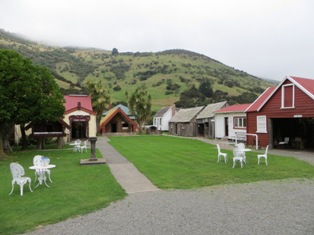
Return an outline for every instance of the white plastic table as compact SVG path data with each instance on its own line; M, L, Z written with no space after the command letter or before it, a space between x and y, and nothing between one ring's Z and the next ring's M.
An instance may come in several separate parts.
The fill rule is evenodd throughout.
M46 180L47 176L46 178L46 170L49 169L54 168L57 166L53 164L48 164L50 165L42 166L30 166L29 169L36 170L38 170L38 182L39 182L35 188L36 188L44 182L47 187L51 187L47 184Z

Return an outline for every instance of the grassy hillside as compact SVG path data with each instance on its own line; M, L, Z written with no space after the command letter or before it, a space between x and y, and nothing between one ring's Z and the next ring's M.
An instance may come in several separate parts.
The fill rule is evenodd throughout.
M61 48L48 46L29 41L0 29L0 48L6 48L14 50L31 59L37 64L49 67L53 72L58 84L63 90L63 92L78 92L83 87L85 82L89 79L94 80L101 80L103 84L109 91L111 96L114 101L125 101L125 91L130 93L136 89L140 84L144 83L148 89L152 97L153 107L156 110L163 106L169 105L178 100L180 93L188 89L192 86L198 87L201 81L205 79L210 79L214 91L219 90L223 92L227 92L229 96L238 96L245 92L253 93L257 95L261 94L266 87L274 85L272 82L267 81L233 68L206 56L185 50L171 50L154 53L150 52L146 53L119 53L113 56L111 51L96 49L68 48Z

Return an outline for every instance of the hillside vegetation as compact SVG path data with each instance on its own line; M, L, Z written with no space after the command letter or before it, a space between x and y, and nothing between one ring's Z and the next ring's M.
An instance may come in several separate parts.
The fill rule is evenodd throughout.
M44 45L24 39L22 37L0 30L0 48L12 49L33 60L34 63L45 66L50 68L64 94L73 93L84 92L84 84L88 79L95 80L101 80L103 84L109 91L113 101L125 101L125 91L131 93L141 84L145 84L151 96L154 110L156 110L163 106L170 105L179 100L180 94L194 86L198 88L201 82L206 80L210 80L213 91L217 94L222 94L220 99L225 99L232 103L234 100L232 97L240 96L245 93L256 96L260 95L267 87L275 85L269 81L264 80L240 70L235 69L209 57L189 51L178 49L156 52L135 53L131 52L119 53L117 49L111 51L98 49L84 48L77 48L67 47L63 48Z

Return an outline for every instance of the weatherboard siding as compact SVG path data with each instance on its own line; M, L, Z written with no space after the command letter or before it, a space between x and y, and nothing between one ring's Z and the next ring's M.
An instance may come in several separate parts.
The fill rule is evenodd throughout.
M294 108L281 108L281 103L282 91L283 90L279 89L277 91L263 107L260 111L260 115L267 114L268 117L277 118L293 118L295 114L296 115L303 115L303 117L313 117L314 113L314 106L313 108L314 101L307 95L301 90L297 87L295 85L295 101Z
M248 113L247 116L247 133L254 134L258 134L258 146L260 146L264 147L268 145L269 141L269 119L267 116L266 121L267 129L267 133L257 133L257 116L264 115L266 114L262 113L258 113L254 112L252 113ZM247 144L251 145L255 145L256 142L255 137L248 135L247 138Z
M265 147L271 142L270 123L270 119L275 118L293 118L297 117L308 118L314 117L314 103L313 99L306 94L300 89L296 86L294 86L295 90L294 101L294 108L281 108L282 91L281 87L278 89L261 109L259 112L247 112L247 133L251 133L258 134L259 142L259 146ZM256 133L257 129L257 116L262 116L264 115L266 116L267 124L267 133ZM291 84L291 81L286 81L282 85ZM248 144L250 140L248 137Z

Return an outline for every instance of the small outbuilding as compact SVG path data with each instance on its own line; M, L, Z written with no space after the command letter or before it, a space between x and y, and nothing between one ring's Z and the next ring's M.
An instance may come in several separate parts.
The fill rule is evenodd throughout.
M215 138L223 138L231 140L238 140L246 141L246 131L247 133L246 127L247 123L246 118L246 112L245 114L246 109L251 105L249 104L235 104L237 105L232 105L221 109L216 111L215 120Z
M52 122L53 121L45 122L37 122L39 123L32 122L28 124L25 128L27 130L31 129L31 134L30 132L29 136L35 139L37 139L37 145L39 149L40 149L44 148L45 144L45 140L48 138L55 138L57 139L58 147L61 148L64 142L64 138L66 137L66 133L68 133L71 128L67 123L60 119L58 121Z
M176 108L175 105L170 106L161 108L154 116L153 119L153 126L155 126L157 131L158 131L162 132L169 131L169 122L176 112Z
M226 101L222 102L209 104L200 112L196 119L197 127L197 136L209 138L215 138L215 112L223 108L228 107L228 105Z
M100 124L98 130L98 132L103 134L124 133L135 133L137 128L137 124L119 107L115 107L107 112L105 116L101 119Z
M185 109L181 109L173 116L169 122L169 134L181 136L191 137L195 137L197 133L196 118L199 113L203 110L204 106L200 106L202 107L189 108Z

